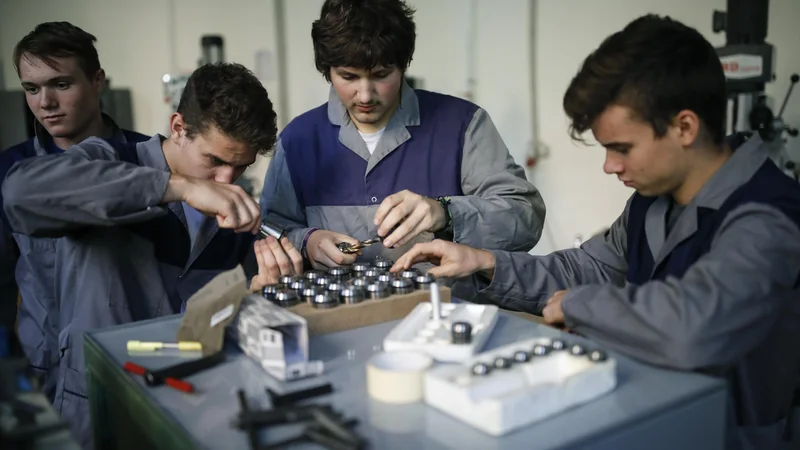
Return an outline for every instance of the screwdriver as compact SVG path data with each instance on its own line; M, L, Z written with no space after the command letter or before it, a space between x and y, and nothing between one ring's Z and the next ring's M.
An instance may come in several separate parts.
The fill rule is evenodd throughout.
M150 342L134 340L127 341L127 351L152 351L160 349L175 349L185 351L202 351L202 344L199 342L187 341L183 341L176 343Z

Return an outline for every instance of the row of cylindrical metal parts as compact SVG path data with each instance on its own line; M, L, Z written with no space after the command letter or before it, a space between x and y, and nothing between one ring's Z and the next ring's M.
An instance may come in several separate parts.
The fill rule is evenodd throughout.
M265 286L262 293L265 298L282 307L290 307L305 301L317 308L330 308L343 304L355 304L367 300L381 299L394 295L408 294L418 290L428 290L430 283L434 281L432 277L413 268L394 275L388 271L394 263L388 260L376 260L374 264L359 263L354 265L334 267L325 272L316 270L308 271L299 276L283 276L278 283Z

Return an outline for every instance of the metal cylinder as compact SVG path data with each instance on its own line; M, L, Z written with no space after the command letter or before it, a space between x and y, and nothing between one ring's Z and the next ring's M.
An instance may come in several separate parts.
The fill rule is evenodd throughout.
M360 287L352 286L348 286L340 291L340 299L341 303L346 304L356 304L362 302L365 298L365 289Z
M331 296L329 292L322 292L315 295L312 302L312 307L320 309L327 309L335 307L339 305L338 299L332 296Z
M270 284L265 286L262 290L262 296L271 301L275 299L275 294L281 290L280 284Z
M310 286L310 285L306 280L302 279L295 279L288 287L298 293L298 295L302 295L302 293L305 288Z
M303 278L307 280L313 281L323 276L323 272L316 270L311 270L309 271L308 271L303 274Z
M265 237L270 236L274 237L277 240L279 240L285 236L285 229L276 224L272 223L268 221L263 221L259 229L260 234Z
M468 344L471 342L472 334L472 326L467 322L454 322L451 327L451 342L454 344Z
M601 362L606 360L607 359L607 355L604 351L600 350L592 350L588 355L590 360L594 362Z
M369 269L364 272L364 276L369 279L374 279L376 278L384 272L383 270L375 268L370 268L372 269Z
M313 299L316 295L318 293L322 292L322 290L315 286L310 286L302 290L301 296L304 302L308 303L312 303Z
M353 265L352 266L352 270L354 274L354 276L361 276L368 270L372 268L373 267L369 264L363 263L357 263Z
M434 281L433 277L427 274L421 274L414 278L414 280L416 289L421 290L430 290L430 284Z
M367 285L366 289L367 293L367 298L374 300L378 299L382 299L390 296L390 291L388 285L379 281L375 281Z
M389 273L381 273L381 274L377 276L377 280L381 282L389 284L390 283L396 278L395 276Z
M400 273L400 278L406 278L412 280L412 282L421 274L419 270L418 269L410 268L412 269L405 270Z
M320 277L315 280L314 281L314 285L321 288L326 289L328 284L332 283L331 282L330 278L326 277Z
M352 272L350 267L344 266L339 267L334 267L328 270L328 277L332 279L332 281L337 281L341 282L346 281L351 277Z
M579 344L573 344L569 349L570 354L577 356L581 356L586 354L588 352L587 351L584 347Z
M409 279L403 278L397 278L392 280L390 284L392 289L392 293L396 295L410 294L414 292L414 286L413 282Z
M477 363L473 366L471 370L473 375L478 376L485 376L489 374L492 370L492 366L481 362L482 363Z
M353 286L361 288L361 289L365 289L368 284L372 281L365 277L359 277L351 280L350 282Z
M340 292L348 286L346 284L339 282L335 281L330 283L326 287L326 291L338 301L342 301L341 300Z
M494 361L493 365L495 369L502 369L500 370L509 369L512 365L512 363L510 359L505 357L497 357Z
M285 276L281 276L279 280L279 284L283 286L282 287L286 288L290 288L291 285L294 280L295 282L295 278L291 276L287 275Z
M563 340L559 339L555 339L551 342L551 346L554 351L560 351L565 349L566 347L566 342Z
M394 265L394 261L390 260L380 259L376 259L373 265L377 268L382 270L387 271Z
M296 305L300 303L300 300L296 292L292 290L283 290L276 293L274 303L280 306L288 308Z

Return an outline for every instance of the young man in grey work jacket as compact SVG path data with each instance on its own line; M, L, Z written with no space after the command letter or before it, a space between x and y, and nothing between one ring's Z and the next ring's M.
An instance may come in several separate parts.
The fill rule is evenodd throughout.
M59 153L91 136L108 138L123 142L139 142L147 140L148 136L119 128L111 118L101 112L100 96L106 84L106 79L94 44L95 36L67 22L49 22L40 24L18 42L14 50L13 61L30 110L36 120L34 124L35 136L0 153L0 183L4 179L7 172L18 161L37 156ZM55 239L44 237L35 238L14 232L0 212L0 324L11 330L17 318L17 328L24 353L32 370L44 376L43 393L52 400L55 388L55 377L51 370L58 365L57 326L58 305L53 295ZM21 300L18 317L16 307L19 290Z
M181 312L189 298L216 275L252 258L254 245L281 246L300 263L300 253L284 238L282 244L272 238L254 244L254 236L261 222L258 204L239 187L232 184L257 157L272 150L276 137L275 113L265 88L251 72L238 64L219 64L199 67L188 80L177 111L171 116L169 137L157 135L138 145L91 137L60 154L27 159L12 166L3 185L4 207L9 224L18 233L36 237L56 237L54 295L58 305L58 378L54 404L85 448L92 446L82 341L85 331ZM260 277L256 274L251 283L258 287Z
M420 261L436 262L433 275L464 277L474 273L476 288L504 307L543 315L548 324L562 324L602 345L656 365L702 372L726 379L729 386L727 449L776 449L784 429L800 367L800 186L780 171L768 157L758 135L725 141L726 81L716 51L697 31L667 18L646 15L607 39L588 57L567 91L563 103L576 137L588 129L606 150L605 171L636 190L619 218L606 233L589 240L580 247L538 257L523 253L481 250L445 241L418 244L397 261L394 272Z
M413 56L416 36L412 10L401 0L327 0L311 29L317 68L332 85L329 102L294 119L282 132L265 179L261 207L265 217L289 227L290 239L312 265L332 266L352 263L357 256L342 254L335 244L384 237L383 243L364 248L362 259L370 259L378 255L395 260L416 241L429 241L434 236L485 248L528 251L539 241L546 209L538 190L526 180L524 170L514 162L486 111L465 100L411 88L403 78ZM277 268L283 256L266 253L262 257Z

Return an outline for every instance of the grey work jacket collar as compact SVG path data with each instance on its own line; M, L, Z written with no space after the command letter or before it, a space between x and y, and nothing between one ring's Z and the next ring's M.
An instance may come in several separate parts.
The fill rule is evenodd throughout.
M47 154L46 148L53 143L53 138L39 122L35 120L34 127L35 136L34 139L34 148L37 155L39 156ZM111 135L106 137L117 140L121 142L126 142L127 140L122 130L112 118L105 113L101 113L102 120L106 128L111 131Z
M157 133L150 140L137 144L137 155L141 165L169 172L171 172L164 155L162 145L167 138ZM218 231L219 227L217 221L207 217L203 221L198 230L194 245L191 250L190 256L184 268L184 273L188 270L192 263L196 260ZM173 202L168 205L169 210L176 215L186 230L188 235L189 229L183 207L182 202Z
M400 103L387 125L383 134L373 154L370 155L365 143L349 116L346 106L342 103L332 86L330 90L328 105L328 118L332 125L340 126L339 140L343 145L361 157L368 163L365 176L384 158L410 138L410 134L406 127L420 125L420 115L418 99L414 90L404 81L402 85Z
M745 142L738 148L734 150L732 155L729 159L705 184L688 204L675 225L669 236L665 236L665 220L671 200L669 196L662 196L653 203L647 212L645 222L646 234L651 253L654 257L653 271L682 241L692 236L697 230L698 222L698 208L717 210L733 192L749 180L767 159L767 155L762 148L763 141L756 135Z

